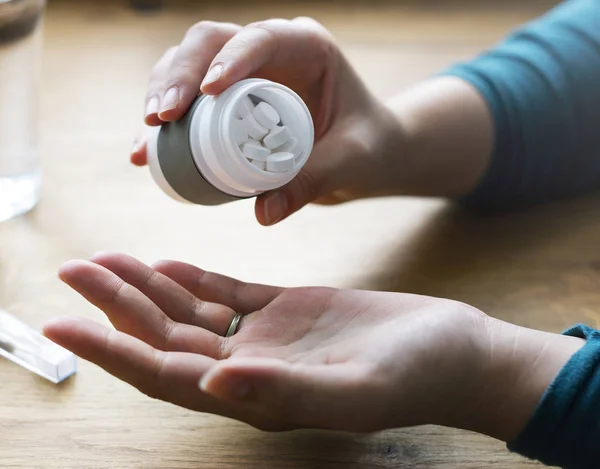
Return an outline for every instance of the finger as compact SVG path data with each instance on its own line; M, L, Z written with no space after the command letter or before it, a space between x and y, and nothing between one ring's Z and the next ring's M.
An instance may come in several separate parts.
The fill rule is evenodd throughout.
M131 335L161 350L193 352L220 359L221 337L204 329L172 321L160 308L138 290L104 267L90 262L80 261L71 261L63 265L59 273L61 279L94 305L103 310L116 329Z
M274 19L248 25L232 38L214 58L206 75L201 85L201 92L208 94L217 94L238 81L251 76L267 65L269 69L285 70L289 68L294 73L301 68L306 71L315 64L326 63L331 54L331 41L330 36L324 28L314 21L305 19L300 19L292 21L280 19Z
M315 146L306 164L298 175L286 185L274 191L269 192L257 198L255 204L255 212L258 222L267 226L278 223L310 203L334 198L339 201L352 200L352 191L356 186L365 186L364 175L374 168L373 156L376 152L378 142L372 142L373 136L378 134L370 123L365 124L362 119L354 119L352 116L337 123ZM372 192L377 192L378 188L373 186Z
M147 125L154 126L160 125L163 123L158 116L159 108L161 104L161 98L164 92L164 81L170 67L172 60L179 47L170 47L163 55L155 65L152 70L148 86L145 102L145 115L144 120Z
M347 145L339 145L339 142L333 143L337 139L327 136L317 143L307 163L297 176L284 186L274 191L269 192L258 197L255 203L255 214L258 221L265 226L271 226L283 220L310 203L321 197L337 187L342 172L351 171L352 168L338 168L338 162L342 160L351 161L353 149Z
M200 355L176 352L162 352L135 338L115 330L111 330L91 321L79 318L59 318L45 325L44 333L48 338L84 359L96 364L109 373L133 386L150 397L167 401L192 410L225 416L246 422L264 430L282 430L290 428L281 422L263 417L236 404L216 399L201 392L198 388L198 383L206 371L215 363L213 359Z
M233 358L216 363L204 376L200 384L203 392L228 402L244 403L247 407L268 417L303 427L335 429L354 431L366 431L381 425L381 416L369 415L363 416L364 403L378 398L378 385L362 367L347 364L327 365L308 365L267 358Z
M160 110L158 116L162 121L174 121L180 119L200 92L200 85L212 60L225 44L240 30L241 26L230 23L222 23L207 21L201 21L189 29L177 51L171 61L169 69L160 87L165 93L160 97L161 101Z
M255 214L259 223L265 226L271 226L283 220L291 215L307 204L313 201L318 197L322 190L321 182L318 174L312 174L307 170L303 170L288 184L279 189L265 194L257 198L255 204Z
M131 163L137 166L143 166L147 164L147 128L145 125L140 131L137 136L135 140L131 151L130 158Z
M119 331L112 330L86 319L78 318L60 318L45 325L44 332L47 337L82 358L91 361L118 378L123 380L150 395L159 387L169 384L190 384L200 377L216 361L203 355L160 351L138 339Z
M145 166L147 163L147 143L145 139L141 139L135 142L131 153L130 158L131 163L137 166Z
M161 261L153 265L154 269L170 278L199 298L211 302L225 305L242 314L249 314L263 308L277 297L285 289L277 287L248 283L210 272L205 271L189 264L173 261Z
M224 305L203 301L176 282L132 257L123 254L107 253L97 253L90 260L95 263L101 265L115 274L125 282L138 289L174 321L201 327L219 335L224 335L235 314L232 309Z

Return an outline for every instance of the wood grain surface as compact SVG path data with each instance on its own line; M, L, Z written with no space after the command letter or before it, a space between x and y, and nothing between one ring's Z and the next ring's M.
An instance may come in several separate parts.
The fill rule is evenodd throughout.
M51 1L46 23L46 47L42 110L44 183L41 203L32 214L0 225L0 305L37 327L56 315L75 314L105 322L104 316L59 282L55 273L62 262L72 258L85 258L99 250L123 251L149 262L163 258L179 259L246 280L284 285L325 285L413 292L464 300L495 316L530 327L557 332L580 320L598 327L600 296L600 254L596 244L600 234L600 196L568 201L508 215L482 216L468 215L439 200L395 198L357 202L334 208L309 207L278 227L262 228L254 221L251 202L245 201L218 208L188 207L169 200L152 182L148 172L128 164L128 153L142 115L142 105L149 69L165 48L178 42L189 25L200 19L226 20L244 23L269 16L313 15L335 33L336 37L372 90L382 99L457 60L467 58L489 46L513 27L543 12L552 2L448 2L373 2L285 2L270 4L239 2L223 8L223 2L174 3L155 13L136 13L120 3ZM56 387L5 361L0 361L0 467L13 468L301 468L429 468L440 469L529 468L537 465L510 454L501 443L479 435L436 427L406 429L365 436L306 431L283 434L266 434L226 419L194 413L149 399L90 364L81 362L78 376Z

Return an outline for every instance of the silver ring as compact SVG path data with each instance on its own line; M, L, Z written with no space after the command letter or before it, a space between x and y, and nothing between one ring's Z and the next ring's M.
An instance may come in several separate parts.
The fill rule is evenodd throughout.
M240 321L243 316L242 314L238 313L234 316L225 336L227 338L233 336L236 332Z

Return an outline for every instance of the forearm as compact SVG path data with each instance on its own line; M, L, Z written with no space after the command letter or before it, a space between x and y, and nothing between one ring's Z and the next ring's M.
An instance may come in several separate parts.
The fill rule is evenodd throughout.
M463 80L453 77L440 77L429 80L409 89L388 103L389 108L395 117L403 140L387 146L389 159L402 159L402 166L397 173L397 192L406 195L459 197L469 193L476 187L488 167L493 147L493 120L484 99L473 86Z
M455 197L465 196L467 202L491 208L501 208L571 196L600 188L600 133L597 126L600 116L600 3L593 0L571 0L512 34L504 42L470 62L457 65L443 73L447 78L436 78L405 93L389 104L406 136L405 146L395 145L395 157L405 162L403 174L398 175L398 193Z

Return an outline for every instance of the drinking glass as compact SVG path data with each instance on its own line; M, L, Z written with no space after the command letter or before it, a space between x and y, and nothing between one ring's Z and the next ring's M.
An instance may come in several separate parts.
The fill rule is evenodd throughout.
M0 0L0 222L30 211L38 203L41 178L39 150L39 119L38 115L40 67L42 47L42 22L46 0Z

